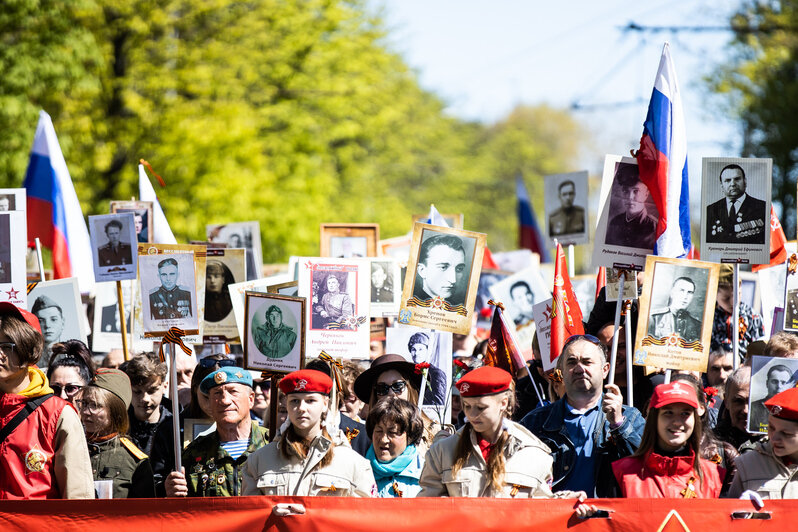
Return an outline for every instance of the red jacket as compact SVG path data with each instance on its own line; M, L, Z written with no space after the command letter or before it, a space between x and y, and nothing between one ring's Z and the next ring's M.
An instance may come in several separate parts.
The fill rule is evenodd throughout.
M61 398L55 396L48 399L23 421L6 439L0 446L0 499L41 499L61 497L54 475L54 458L56 451L56 428L63 409L69 404ZM0 426L4 426L15 416L32 397L7 393L0 396Z
M613 472L624 497L655 498L681 498L686 496L682 494L692 477L696 498L719 498L725 471L713 462L703 459L699 460L704 480L699 480L693 469L694 454L691 452L689 456L666 457L650 451L645 457L630 456L616 461L612 463Z

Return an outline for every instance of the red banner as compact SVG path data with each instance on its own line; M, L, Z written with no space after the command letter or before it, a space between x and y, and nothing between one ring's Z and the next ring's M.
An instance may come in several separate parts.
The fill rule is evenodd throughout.
M371 532L375 530L461 530L470 532L487 531L541 530L556 531L570 529L577 531L689 531L791 530L798 507L798 500L767 501L762 512L770 512L770 520L733 519L732 512L754 512L751 502L736 500L603 499L591 502L600 508L609 510L609 518L578 519L573 515L573 500L539 500L427 498L409 499L360 499L325 497L264 497L74 501L3 501L0 505L0 529L6 530L80 530L124 532L157 531L179 532L254 530ZM306 508L306 514L283 517L272 516L272 508L276 503L300 503Z

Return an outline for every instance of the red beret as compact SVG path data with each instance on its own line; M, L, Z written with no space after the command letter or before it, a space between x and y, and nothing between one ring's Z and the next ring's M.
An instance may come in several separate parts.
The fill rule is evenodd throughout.
M329 394L333 384L331 378L323 372L310 369L304 369L290 373L281 379L279 383L279 387L282 392L287 395L293 393L314 393Z
M27 310L19 307L9 302L0 302L0 313L8 313L24 321L38 332L41 334L40 324L38 318Z
M698 408L698 403L697 394L695 388L686 382L677 380L673 382L656 386L653 393L650 404L650 408L659 408L670 404L679 403L684 403L694 408Z
M798 421L798 388L790 388L775 395L764 403L770 414L776 417L792 421Z
M456 384L457 389L459 390L462 397L475 397L496 394L508 390L512 381L512 375L503 369L491 366L484 366L466 373Z

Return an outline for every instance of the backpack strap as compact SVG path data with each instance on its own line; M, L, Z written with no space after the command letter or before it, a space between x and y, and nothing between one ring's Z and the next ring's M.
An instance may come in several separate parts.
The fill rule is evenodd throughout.
M36 398L27 402L23 408L5 425L0 430L0 444L5 441L8 436L28 417L40 406L54 395L51 393Z

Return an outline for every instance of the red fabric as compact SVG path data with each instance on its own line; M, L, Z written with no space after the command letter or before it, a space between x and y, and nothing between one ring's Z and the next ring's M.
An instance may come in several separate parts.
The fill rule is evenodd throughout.
M515 375L517 370L524 367L526 363L520 347L518 346L506 320L506 316L498 305L494 310L484 363L487 366L495 366Z
M633 498L667 498L672 499L683 498L681 491L686 488L691 477L695 478L694 486L696 498L718 498L719 496L725 471L716 464L704 459L700 460L703 478L700 482L693 468L694 454L687 456L666 457L650 451L645 457L627 457L614 462L612 466L614 474L624 497Z
M798 421L798 388L790 388L777 394L773 397L767 400L764 404L772 415L784 419L794 421Z
M684 403L694 408L698 408L697 396L694 388L690 385L683 381L675 381L670 383L657 385L652 396L650 406L652 408L659 408L669 404L680 403Z
M487 246L484 249L482 265L482 270L488 269L499 270L500 268L498 264L494 260L490 251Z
M12 314L25 322L41 334L40 324L38 318L26 309L17 306L9 302L0 302L0 312Z
M290 373L281 379L279 385L280 390L285 394L296 393L316 393L329 394L332 388L332 379L327 375L319 371L310 369L304 369Z
M562 245L558 243L556 253L553 294L553 305L551 317L551 326L550 361L553 362L560 354L568 337L575 335L584 334L581 310L573 290Z
M776 214L775 210L771 205L771 214L770 225L771 229L770 248L770 264L758 265L752 265L752 271L756 272L762 269L781 264L785 262L787 258L787 254L785 246L787 240L781 224Z
M601 289L606 286L606 268L602 266L598 268L596 280L596 285L595 298L598 299Z
M55 448L55 436L57 423L62 411L69 403L58 397L51 397L23 421L0 446L0 499L44 499L59 498L60 494L54 476L54 467L53 460ZM4 426L22 409L29 399L20 395L7 393L0 397L0 425ZM37 471L35 457L45 457L42 471Z
M36 237L40 238L41 243L52 250L52 255L54 274L55 279L67 278L72 276L71 263L70 261L66 236L53 222L53 204L38 198L27 196L27 219L28 237L32 242Z
M491 366L483 366L466 373L456 384L456 385L462 397L475 397L499 393L508 390L512 381L512 375L506 371L500 368Z
M478 445L483 458L487 464L488 457L493 446L488 440L482 438L478 438Z

